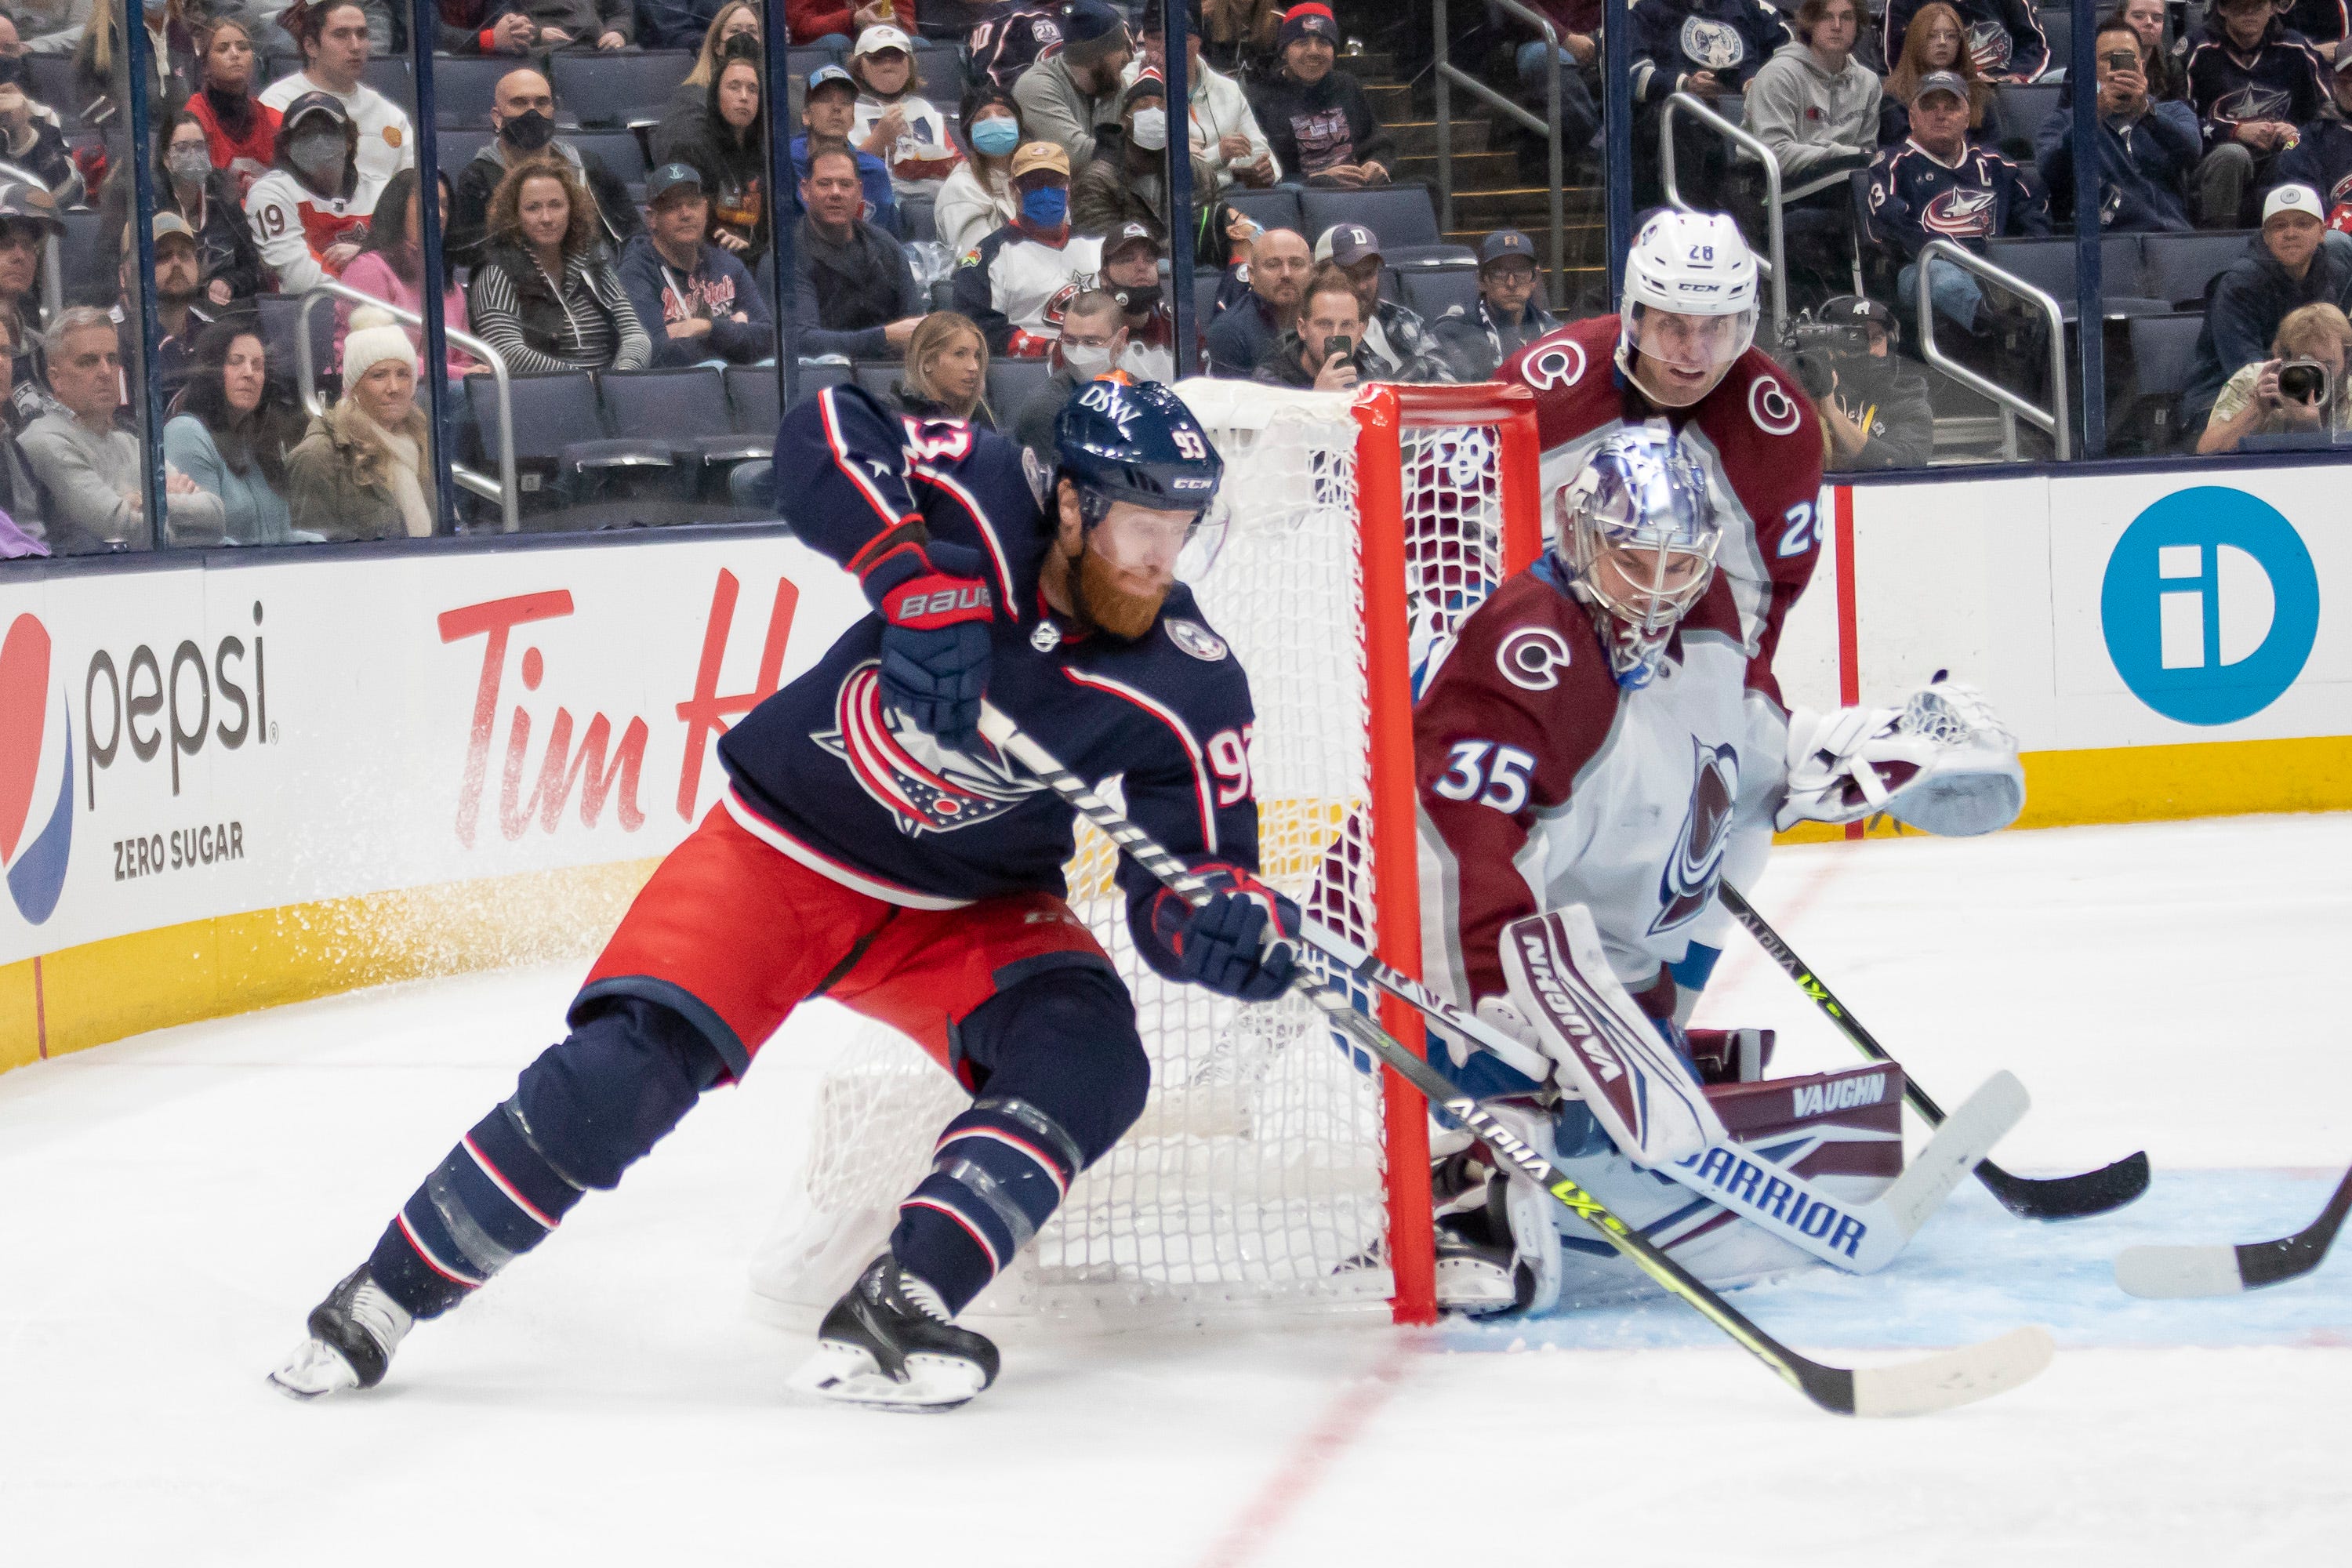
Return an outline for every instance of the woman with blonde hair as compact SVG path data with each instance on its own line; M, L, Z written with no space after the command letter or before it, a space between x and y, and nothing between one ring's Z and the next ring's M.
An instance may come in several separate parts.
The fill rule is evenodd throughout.
M915 329L905 348L905 376L892 390L901 411L915 416L962 418L992 429L995 423L984 397L989 354L984 337L975 322L961 313L941 310L928 314Z
M312 420L305 437L286 460L288 502L292 526L330 541L429 537L435 531L427 421L415 403L415 353L406 334L386 311L373 306L355 310L343 350L343 392L334 406Z
M1969 85L1970 113L1968 139L1970 144L1994 146L2001 140L2002 127L1991 81L1979 69L1967 44L1967 29L1956 8L1941 0L1931 0L1915 14L1906 33L1901 56L1886 78L1880 107L1878 142L1883 147L1899 146L1909 136L1909 106L1922 79L1934 70L1958 74Z
M599 238L594 209L578 178L564 160L542 156L521 162L508 172L490 201L488 242L469 284L468 309L473 332L501 351L510 369L525 373L584 369L636 370L650 363L652 345Z
M2283 318L2272 343L2272 358L2242 366L2221 388L2195 448L2200 456L2230 452L2251 436L2344 431L2352 419L2346 407L2347 349L2352 349L2352 321L2335 304L2323 301L2301 306Z

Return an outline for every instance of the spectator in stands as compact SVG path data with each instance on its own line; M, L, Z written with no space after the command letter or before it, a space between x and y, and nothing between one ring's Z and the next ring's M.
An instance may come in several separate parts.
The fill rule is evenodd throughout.
M2189 94L2183 67L2168 36L2166 0L2125 0L2113 16L2131 27L2139 39L2146 60L2146 71L2151 98L2160 102L2185 101Z
M944 181L935 204L934 223L938 238L957 257L972 248L989 233L1013 221L1019 212L1010 174L1013 154L1023 140L1017 106L1008 92L983 83L976 86L964 100L961 123L970 153Z
M372 307L356 313L344 346L344 390L333 407L310 421L306 436L287 458L287 492L292 526L330 541L430 537L435 531L427 419L415 403L415 360L411 343L388 315Z
M469 310L474 333L502 352L511 371L530 372L589 369L635 370L650 363L651 344L600 242L584 193L568 163L544 157L510 169L491 203L488 241L469 282Z
M1159 273L1165 244L1152 225L1130 220L1112 232L1104 240L1101 289L1116 300L1123 312L1120 322L1125 337L1113 366L1139 381L1173 382L1177 376L1174 320Z
M537 29L536 46L542 49L594 47L603 51L628 47L634 41L635 24L634 0L521 0Z
M807 79L802 119L804 132L789 144L798 184L808 178L808 149L812 142L839 141L847 145L856 121L856 86L854 79L839 66L827 64L812 72ZM896 237L903 237L903 222L887 165L874 154L854 150L866 205L866 220ZM656 156L662 156L662 142L656 138Z
M2203 455L2232 452L2250 436L2280 434L2339 433L2352 427L2352 412L2347 412L2345 374L2347 344L2352 344L2352 321L2334 304L2318 302L2296 308L2281 321L2268 359L2242 365L2221 387L2195 450Z
M1098 129L1118 119L1122 74L1132 52L1124 22L1106 0L1071 0L1060 24L1064 42L1059 51L1042 57L1022 73L1013 89L1028 137L1059 145L1073 168L1082 168L1094 155Z
M1339 30L1328 6L1318 0L1302 0L1288 10L1277 34L1282 66L1270 79L1251 83L1247 98L1280 168L1290 177L1316 186L1352 189L1388 184L1396 156L1394 138L1375 118L1362 88L1351 73L1335 68Z
M92 5L89 0L15 0L9 11L24 53L57 56L70 54L78 43Z
M2191 101L2200 119L2206 153L2197 172L2201 227L2230 228L2242 225L2255 193L2273 181L2273 164L2296 136L2296 127L2316 116L2329 100L2321 61L2273 13L2270 0L2216 0L2217 19L2189 52L2186 66Z
M1215 184L1196 187L1196 199L1223 193L1237 184L1248 188L1270 188L1281 178L1281 168L1237 79L1212 68L1202 57L1202 18L1189 8L1187 31L1190 134L1194 160L1215 170ZM1162 14L1155 7L1147 7L1140 24L1141 55L1127 66L1121 79L1130 86L1147 68L1165 77Z
M1062 335L1050 356L1053 369L1045 383L1028 396L1015 413L1012 434L1016 441L1049 468L1055 460L1055 422L1077 387L1117 372L1129 342L1120 304L1110 293L1098 289L1082 291L1065 308Z
M1318 268L1306 287L1296 327L1269 347L1255 371L1254 380L1266 384L1336 392L1350 391L1361 381L1382 379L1364 360L1361 309L1354 284L1342 268L1328 263Z
M305 292L323 278L337 277L356 253L384 183L363 173L357 153L357 128L348 117L341 100L328 92L309 92L288 105L278 132L274 166L251 184L245 211L261 257L280 293Z
M1289 228L1270 228L1256 236L1245 270L1248 291L1218 313L1206 331L1209 374L1248 380L1270 347L1296 326L1305 285L1313 268L1306 237Z
M1019 79L1041 56L1060 46L1063 38L1064 7L1059 0L1011 0L974 24L965 39L973 79L1012 92Z
M287 480L280 413L270 405L265 342L252 317L242 316L211 326L197 342L191 372L163 433L166 462L221 503L221 532L226 542L245 545L293 543L286 491Z
M160 211L152 217L153 290L159 324L155 362L158 385L167 405L184 383L193 360L195 338L214 322L214 314L204 307L197 236L176 212ZM123 286L115 309L121 351L131 395L144 413L140 388L139 335L142 330L140 301L129 284L135 274L135 252L129 247L127 224L119 271Z
M24 349L23 330L14 310L0 307L0 510L16 524L20 531L39 545L38 553L48 553L47 500L44 489L26 463L16 438L16 365ZM37 387L26 387L26 392L38 397Z
M75 94L85 122L117 129L127 126L128 56L121 31L120 8L93 6L88 14L98 25L86 24L73 50ZM194 92L194 43L184 23L164 4L142 5L150 46L149 109L155 115L177 110Z
M0 178L0 308L11 312L20 323L39 320L38 273L48 237L63 236L64 226L53 197L47 190L30 182ZM17 347L20 355L26 347L20 341Z
M1959 76L1968 86L1969 103L1968 139L1970 144L1999 147L2005 131L1991 82L1964 46L1967 36L1958 12L1943 0L1929 0L1914 15L1894 69L1887 75L1881 100L1878 143L1881 148L1899 147L1909 135L1909 105L1927 76L1940 71Z
M1937 0L1953 7L1966 32L1967 52L1980 75L1996 81L2032 82L2051 67L2048 37L2041 26L2031 0ZM1907 31L1922 6L1919 0L1891 0L1885 14L1886 47L1890 58L1899 56L1906 41Z
M1316 243L1315 261L1334 263L1349 278L1357 290L1362 331L1361 362L1370 380L1411 383L1444 383L1455 379L1442 349L1416 311L1381 294L1384 263L1376 234L1361 224L1339 224L1325 231Z
M247 186L271 165L280 111L259 101L255 93L260 63L247 24L232 16L215 18L199 37L197 89L187 107L205 130L213 167L231 173L236 182L233 192L240 205Z
M961 158L940 111L919 93L922 85L915 77L911 39L895 26L874 26L860 34L847 69L859 88L850 139L856 147L881 159L889 169L895 193L900 196L937 197L943 183Z
M992 355L1002 357L1044 358L1058 336L1062 301L1097 280L1101 263L1101 240L1073 235L1068 217L1069 174L1066 153L1054 142L1035 141L1014 153L1012 176L1022 205L1019 217L987 237L960 260L955 275L954 305L981 328Z
M1743 93L1769 58L1790 38L1786 27L1774 13L1752 0L1637 0L1632 10L1633 69L1633 79L1637 103L1654 104L1680 90L1705 100L1727 93Z
M1934 417L1925 374L1894 351L1900 335L1895 315L1882 302L1850 294L1826 300L1814 314L1815 324L1832 331L1797 349L1792 368L1817 408L1830 448L1826 467L1842 471L1867 471L1926 466L1932 455Z
M2186 180L2199 162L2202 151L2195 112L2185 103L2155 101L2146 72L2147 59L2137 30L2118 18L2101 26L2095 42L2097 88L2100 217L2103 232L2188 232L2190 228L2186 193ZM2074 201L2074 114L2070 106L2055 110L2037 134L2038 167L2055 212L2072 212Z
M862 198L855 161L845 146L819 144L811 154L811 172L801 191L805 215L796 228L794 249L801 355L843 354L856 360L898 356L926 311L926 304L903 248L889 235L858 217Z
M678 162L694 166L713 209L710 239L755 268L771 244L772 205L766 189L768 149L766 108L761 61L740 42L730 44L698 114L677 123L665 122L655 137L656 155L663 163Z
M1478 273L1479 298L1469 306L1455 304L1436 321L1431 331L1454 379L1468 384L1490 379L1502 362L1525 345L1556 329L1560 322L1536 301L1538 273L1533 243L1518 229L1502 229L1490 234L1482 244Z
M39 108L28 95L27 68L21 57L0 57L0 159L33 174L69 205L82 200L83 183L58 123L40 116Z
M2286 317L2303 305L2326 302L2352 314L2352 247L2324 243L2323 205L2310 186L2293 184L2277 187L2266 196L2259 240L2247 256L2224 272L2213 287L2182 403L2182 430L2201 430L2221 388L2244 366L2263 360Z
M1910 132L1903 145L1882 152L1872 167L1867 240L1901 258L1896 288L1899 300L1911 301L1920 255L1930 239L1943 238L1979 251L1987 237L2014 235L2044 236L2051 231L2046 194L1999 152L1968 145L1969 87L1958 73L1933 72L1923 80L1910 106ZM1928 270L1936 311L1972 336L1986 337L2005 331L2009 351L2019 352L2033 321L2021 302L1988 296L1976 276L1945 261Z
M702 35L696 62L673 93L660 118L667 120L699 108L729 46L740 37L749 41L737 48L750 47L752 58L764 55L761 11L749 0L726 0L712 15L708 27Z
M539 47L540 29L532 17L511 0L438 0L436 8L436 52L457 56L524 55Z
M571 140L555 135L556 106L550 79L537 70L524 68L508 73L495 85L490 119L495 134L458 173L452 184L452 217L444 246L460 265L471 265L484 242L488 204L509 166L530 158L551 155L567 163L589 193L601 239L616 253L644 226L625 185L594 153L583 152Z
M152 166L157 213L176 213L196 238L198 270L205 300L216 308L260 293L270 278L240 205L234 197L234 177L214 166L202 121L192 110L183 110L169 120L163 153ZM134 174L128 161L117 161L101 192L98 261L103 276L113 276L120 264L120 247L130 219Z
M2342 0L2276 0L2273 7L2288 30L2300 37L2323 63L2331 63L2341 50L2348 19Z
M397 170L415 163L415 130L404 110L361 79L371 51L367 15L354 0L326 0L318 5L299 0L278 20L298 39L305 64L302 68L271 84L260 94L261 104L286 113L298 100L313 93L328 94L339 102L354 133L357 165L370 202L356 216L372 212L373 197ZM257 235L267 251L269 234Z
M895 12L888 0L871 0L866 4L853 4L851 0L785 0L788 40L794 47L819 47L845 50L867 26L893 24Z
M1144 70L1125 91L1117 124L1100 127L1093 158L1076 172L1071 189L1071 223L1076 231L1106 236L1131 221L1144 223L1165 240L1170 208L1166 158L1170 132L1164 83L1156 71ZM1215 165L1195 157L1192 163L1195 203L1214 202Z
M1861 25L1860 0L1804 0L1792 23L1800 41L1784 45L1757 72L1745 103L1748 128L1772 151L1779 166L1783 199L1784 244L1792 277L1791 291L1814 300L1838 291L1834 279L1850 272L1853 203L1846 175L1875 157L1881 89L1878 78L1853 57Z
M122 366L115 324L104 310L77 305L62 312L43 339L53 406L28 425L18 440L26 462L50 498L48 545L55 554L149 547L153 542L144 516L144 472L141 442L114 423L121 395ZM165 486L173 523L185 514L193 531L218 517L217 502L207 504L184 475L171 474Z
M774 321L749 271L729 253L706 240L709 203L691 165L672 163L654 171L646 186L649 218L646 231L633 237L622 253L617 271L635 312L652 338L655 367L709 363L753 363L776 353Z
M341 280L347 286L417 316L424 314L424 264L418 174L413 168L395 174L380 201L358 255L347 267ZM445 331L470 331L465 292L454 284L456 262L445 246L441 275ZM447 345L446 372L453 381L479 367L477 361L452 342ZM335 353L339 363L354 307L349 300L337 300ZM451 202L449 181L436 176L437 199L445 230ZM423 328L403 324L421 357L424 341Z
M2305 184L2321 193L2330 210L2330 226L2340 229L2352 228L2352 49L2340 50L2330 72L2334 112L2324 112L2299 125L2297 143L2281 153L2272 169L2278 184Z
M893 390L901 411L920 417L960 417L991 428L995 425L984 400L985 379L989 357L985 340L976 323L957 312L941 310L929 314L907 342L905 375Z
M1583 157L1594 149L1601 118L1599 105L1601 6L1599 0L1530 0L1530 6L1551 21L1559 42L1554 47L1525 23L1506 23L1519 39L1515 57L1516 72L1524 100L1538 114L1549 112L1549 79L1557 76L1566 174L1571 179Z

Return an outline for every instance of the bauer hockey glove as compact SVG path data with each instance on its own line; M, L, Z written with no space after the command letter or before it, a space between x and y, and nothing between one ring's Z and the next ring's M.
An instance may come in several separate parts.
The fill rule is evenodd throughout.
M1192 870L1215 891L1209 902L1195 909L1172 891L1161 890L1150 910L1151 936L1172 963L1162 969L1173 978L1196 984L1216 993L1247 1002L1272 1001L1288 988L1297 963L1292 944L1301 925L1298 906L1241 868L1214 861L1197 864ZM1269 946L1269 921L1280 944Z
M984 563L976 550L927 539L919 522L908 522L883 536L850 563L883 621L879 679L883 702L953 751L979 750L978 721L990 674L992 595L983 578Z

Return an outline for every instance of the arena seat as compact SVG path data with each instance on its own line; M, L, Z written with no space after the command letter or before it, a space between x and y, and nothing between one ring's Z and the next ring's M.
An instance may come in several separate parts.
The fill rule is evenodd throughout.
M888 399L892 387L904 374L904 365L897 360L864 360L855 362L852 366L853 379L858 386L880 399Z
M901 195L897 198L905 230L903 237L906 242L938 241L934 197Z
M641 184L647 175L646 151L636 133L627 129L615 129L567 133L567 137L581 152L596 155L614 177L628 186Z
M2202 310L2211 280L2250 252L2260 231L2246 229L2142 236L2146 292L2184 310Z
M998 416L1000 425L1009 424L1034 394L1050 379L1052 369L1048 360L992 358L987 372L987 399Z
M1465 310L1474 307L1480 294L1475 271L1451 269L1407 272L1401 277L1402 302L1420 314L1425 321L1433 323L1454 305L1461 305Z
M566 480L584 472L636 469L669 470L677 466L667 443L640 437L610 438L591 373L583 370L513 375L509 379L516 464L542 479ZM494 464L499 453L495 380L485 373L467 376L469 404L483 451ZM543 486L524 482L525 493L544 489Z
M88 97L77 84L72 55L26 55L22 56L27 68L30 97L56 110L64 127L69 130L83 123L82 111L88 105Z
M693 51L661 50L638 53L569 50L551 56L552 83L559 103L586 127L621 127L658 121L669 98L692 68L696 57Z
M1236 187L1225 194L1221 199L1265 228L1286 228L1306 234L1300 209L1299 193L1294 189L1253 190ZM1307 235L1311 246L1313 237Z
M2197 343L2204 325L2200 314L2142 316L2128 322L2132 377L2131 402L2115 410L2118 416L2113 420L2118 437L2152 452L2166 452L2179 445L2183 435L2178 426L2178 402L2193 368Z
M2021 139L2031 146L2041 124L2058 106L2061 90L2059 85L2038 82L2032 84L2001 83L1995 86L1995 96L2006 141ZM2063 65L2063 56L2054 63Z
M543 67L544 59L535 57L438 57L434 61L435 119L439 129L488 129L498 80L517 68Z
M452 179L487 145L495 138L496 132L487 130L436 129L435 138L436 164L442 173Z
M667 443L674 461L720 473L739 461L770 455L772 434L755 435L733 429L719 367L698 365L690 367L600 373L596 381L609 426L640 438Z
M780 395L777 369L772 365L755 366L728 366L723 374L731 429L741 435L760 437L772 442L780 416ZM804 391L809 388L809 372L803 368L801 384Z
M1347 191L1307 189L1299 194L1301 214L1310 244L1328 228L1340 222L1357 222L1370 227L1381 243L1384 254L1392 247L1434 246L1444 243L1428 188L1416 183L1394 184L1372 190Z
M969 82L962 49L952 44L919 43L913 60L920 94L944 113L952 115L958 111Z
M2069 321L2076 314L2077 255L2075 240L2069 238L1995 238L1985 242L1985 259L2051 293ZM2140 236L2134 234L2105 235L2101 241L2102 312L2108 319L2170 313L2170 302L2143 294Z

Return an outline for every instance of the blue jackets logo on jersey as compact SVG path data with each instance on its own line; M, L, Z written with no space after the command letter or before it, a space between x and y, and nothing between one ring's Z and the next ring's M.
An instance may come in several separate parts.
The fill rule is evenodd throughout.
M1738 757L1733 745L1710 746L1694 737L1694 784L1688 810L1673 852L1662 874L1659 893L1662 908L1648 928L1652 936L1695 919L1712 900L1727 847L1729 824L1738 791Z
M964 828L1001 816L1045 786L1038 780L1016 776L992 752L982 758L946 748L881 703L877 661L866 661L853 669L838 689L835 730L811 733L813 742L844 761L865 791L892 814L899 831L911 836Z
M1921 226L1932 234L1957 238L1979 238L1991 234L1996 215L1997 193L1988 188L1953 187L1941 192L1930 201L1921 215Z
M1684 21L1680 43L1683 53L1704 68L1719 72L1736 68L1746 57L1746 44L1735 28L1724 23L1692 16Z
M2015 54L2014 41L2009 30L1997 21L1988 19L1975 22L1969 26L1966 47L1986 74L1996 74L2009 69Z

